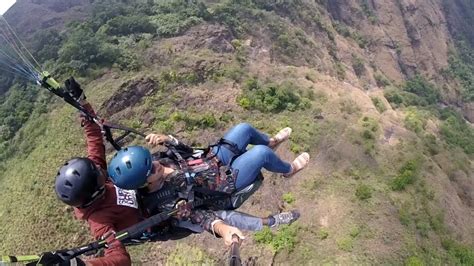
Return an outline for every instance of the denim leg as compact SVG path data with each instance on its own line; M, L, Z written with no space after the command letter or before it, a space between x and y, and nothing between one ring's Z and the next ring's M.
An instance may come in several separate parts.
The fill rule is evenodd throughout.
M234 143L237 145L240 151L245 151L249 144L256 145L268 145L270 139L267 135L260 132L248 123L240 123L232 128L225 134L224 139L225 139ZM235 154L224 146L219 147L214 147L213 152L217 155L219 159L224 165L228 164Z
M291 164L287 162L282 160L276 155L272 149L267 146L263 145L256 145L251 149L238 157L234 160L231 166L232 169L237 169L238 171L236 185L237 190L241 189L253 183L261 170L262 167L269 171L279 173L289 173L291 169Z
M235 211L216 211L215 213L227 224L238 228L243 230L254 231L259 231L263 229L263 222L261 218L257 217L247 214Z

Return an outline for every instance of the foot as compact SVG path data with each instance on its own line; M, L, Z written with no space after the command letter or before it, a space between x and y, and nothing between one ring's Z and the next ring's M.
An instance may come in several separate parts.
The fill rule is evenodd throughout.
M293 210L289 212L283 212L272 216L275 222L274 223L271 227L276 227L283 224L290 224L295 221L300 217L300 213L296 210Z
M288 177L292 176L303 169L308 165L310 157L308 153L305 152L301 154L296 158L294 160L291 164L291 171L288 173L283 175L284 177Z
M268 146L273 149L277 148L277 146L288 139L292 132L292 129L288 127L286 127L278 132L276 135L271 138Z

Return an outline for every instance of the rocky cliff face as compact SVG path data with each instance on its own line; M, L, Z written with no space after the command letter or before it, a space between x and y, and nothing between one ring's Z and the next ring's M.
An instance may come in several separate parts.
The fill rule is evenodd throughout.
M442 69L447 66L448 51L451 39L441 1L404 0L394 1L385 0L377 1L365 1L351 0L340 0L338 1L328 1L327 6L328 11L333 20L342 22L358 30L369 42L367 48L360 51L368 59L376 65L388 78L399 81L412 76L416 73L423 73L433 77ZM351 53L354 51L345 51Z
M366 71L365 78L358 75L349 76L352 82L366 88L374 87L376 83L373 76L378 72L395 82L400 82L417 74L422 74L442 88L443 102L461 107L467 120L474 121L474 109L471 103L466 103L460 100L460 85L451 80L446 80L440 73L448 67L449 53L455 50L455 40L464 39L472 46L474 42L474 32L470 26L474 21L472 17L474 6L472 2L461 0L452 1L440 0L425 1L421 0L399 0L395 1L385 0L376 1L372 0L338 0L324 2L332 23L337 22L348 26L356 32L368 44L363 47L358 46L352 38L336 38L340 59L347 65L351 65L351 59L355 54L364 60Z

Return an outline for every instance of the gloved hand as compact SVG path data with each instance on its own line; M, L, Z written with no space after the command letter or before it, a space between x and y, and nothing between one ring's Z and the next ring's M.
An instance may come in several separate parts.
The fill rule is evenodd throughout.
M82 89L81 88L80 84L77 83L73 77L71 77L65 81L65 88L68 93L77 101L84 100L86 99L86 97Z
M71 259L68 253L60 251L55 251L57 252L47 252L43 253L38 263L38 264L43 265L50 265L69 266L76 265L81 266L85 266L85 262L80 259L76 257Z

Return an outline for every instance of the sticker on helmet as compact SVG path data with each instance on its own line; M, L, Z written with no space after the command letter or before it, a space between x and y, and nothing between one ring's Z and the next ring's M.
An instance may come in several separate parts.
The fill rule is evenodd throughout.
M117 203L117 205L131 207L137 209L138 209L138 203L136 197L136 191L134 190L127 190L116 187Z

